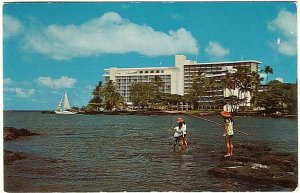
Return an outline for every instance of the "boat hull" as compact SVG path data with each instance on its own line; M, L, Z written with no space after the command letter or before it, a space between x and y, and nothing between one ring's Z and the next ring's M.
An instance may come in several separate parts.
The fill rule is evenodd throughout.
M65 115L72 115L77 114L77 112L63 111L55 111L56 114Z

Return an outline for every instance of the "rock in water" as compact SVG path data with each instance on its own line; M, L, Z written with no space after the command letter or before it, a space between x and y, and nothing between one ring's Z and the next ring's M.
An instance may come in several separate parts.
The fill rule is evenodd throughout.
M26 159L26 157L25 153L17 152L13 152L5 150L4 151L4 164L6 165L15 161L23 159Z
M4 141L8 141L11 140L24 136L28 136L39 135L39 134L28 131L30 130L24 129L17 129L13 127L4 127Z
M235 147L235 155L226 158L222 157L220 160L220 164L217 167L209 169L208 173L216 177L221 178L233 178L239 180L250 182L258 184L272 184L290 188L294 190L297 186L298 172L298 168L297 155L292 154L288 153L278 153L272 152L270 148L265 145L261 144L252 144L247 143L243 144L237 144Z

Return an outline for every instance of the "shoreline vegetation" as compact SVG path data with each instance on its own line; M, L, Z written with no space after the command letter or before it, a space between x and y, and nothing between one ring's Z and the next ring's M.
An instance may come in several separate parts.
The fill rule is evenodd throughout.
M118 111L120 110L117 111L89 111L91 112L78 111L77 110L78 114L91 115L151 115L157 116L162 115L172 115L176 114L178 115L199 116L218 116L221 110L209 111L204 111L190 110L186 111L168 110L129 110L131 111L126 110ZM238 117L249 116L264 117L285 118L296 118L299 116L296 114L289 114L275 113L267 115L262 114L261 111L241 111L233 113L233 116ZM43 114L55 114L55 112L50 110L6 110L3 112L40 112Z
M228 179L228 178L243 182L247 182L255 184L270 185L276 185L293 190L297 187L298 180L298 161L297 154L291 153L285 153L273 152L272 149L262 142L261 143L245 142L238 142L235 147L236 150L234 155L226 158L219 156L224 154L221 148L210 149L210 158L219 160L219 164L209 169L207 173L217 178ZM35 136L40 134L31 132L27 129L18 129L11 127L4 127L4 142L8 142L12 140L16 140L21 137ZM26 159L31 156L26 153L4 150L4 167L11 165L15 162ZM7 176L3 176L7 179Z

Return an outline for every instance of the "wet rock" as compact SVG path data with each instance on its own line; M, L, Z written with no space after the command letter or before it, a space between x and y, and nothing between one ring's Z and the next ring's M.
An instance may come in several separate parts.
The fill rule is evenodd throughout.
M4 127L4 141L7 141L15 139L20 137L27 136L39 135L39 134L28 131L30 130L24 129L17 129L13 127Z
M25 153L17 152L13 152L5 150L4 151L4 164L6 165L18 160L26 159L26 155Z
M263 144L252 144L247 143L243 144L237 144L235 147L235 155L228 157L221 157L219 165L217 167L209 169L208 172L211 175L221 178L231 178L239 180L261 184L271 185L277 185L293 189L293 190L297 187L298 171L297 155L289 153L280 153L272 152L270 148Z

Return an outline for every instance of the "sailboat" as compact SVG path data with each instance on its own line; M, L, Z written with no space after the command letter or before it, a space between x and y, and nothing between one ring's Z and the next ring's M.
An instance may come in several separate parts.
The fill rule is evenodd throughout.
M57 108L55 112L57 114L69 114L67 115L77 114L77 112L72 112L70 106L68 98L67 93L65 92L59 103Z

